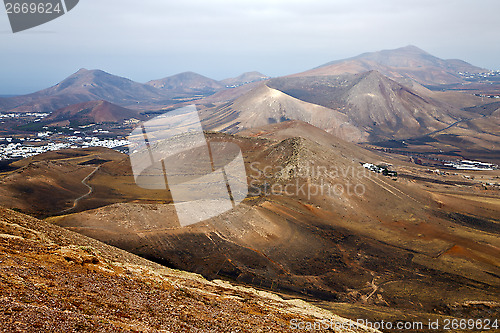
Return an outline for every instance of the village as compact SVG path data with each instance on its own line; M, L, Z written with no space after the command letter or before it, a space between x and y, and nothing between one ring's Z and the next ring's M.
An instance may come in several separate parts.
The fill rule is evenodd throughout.
M136 120L126 120L122 123L103 123L77 124L62 126L52 126L44 123L43 120L50 114L46 113L26 112L24 113L14 113L0 114L0 123L6 129L10 128L10 130L0 131L0 161L15 160L30 157L50 151L65 149L85 148L96 147L103 147L116 150L124 153L128 153L128 143L127 136L136 124Z
M458 74L468 81L499 81L500 79L500 70L494 70L496 71L491 71L479 73L459 72Z
M105 147L112 149L123 148L128 145L129 141L125 139L101 139L97 137L88 137L70 136L62 140L53 141L50 139L20 139L15 141L22 141L20 142L9 142L0 144L0 161L5 160L21 159L37 155L45 152L71 148ZM6 138L0 138L0 142L4 140Z

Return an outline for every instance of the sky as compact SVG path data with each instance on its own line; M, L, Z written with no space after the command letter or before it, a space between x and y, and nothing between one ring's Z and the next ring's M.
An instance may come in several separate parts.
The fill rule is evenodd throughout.
M53 85L81 68L99 69L140 82L161 78L185 71L193 71L218 80L255 70L274 77L303 71L334 60L350 57L366 52L402 47L411 44L441 58L458 58L487 69L500 69L500 1L496 0L376 0L198 0L80 0L79 4L64 16L36 28L13 34L4 8L0 8L0 95L30 93Z

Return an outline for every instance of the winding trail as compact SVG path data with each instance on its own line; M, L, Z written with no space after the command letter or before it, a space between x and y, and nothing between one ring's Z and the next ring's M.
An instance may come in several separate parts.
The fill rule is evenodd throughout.
M457 125L461 123L469 121L487 117L489 115L484 114L480 115L480 116L472 118L465 118L461 120L457 120L457 121L442 129L433 131L424 135L424 137L427 136L433 135L439 133L456 126Z
M81 196L75 199L73 203L73 206L60 212L59 213L59 214L68 212L76 208L78 204L79 201L87 197L93 193L93 189L88 183L87 185L87 180L88 180L97 172L100 167L100 165L96 167L95 167L93 171L84 178L81 182L84 185L88 188L88 192Z
M469 120L475 119L477 118L465 118L467 119L457 120L457 121L442 129L436 130L426 134L423 136L428 136L442 132L455 126L458 124Z

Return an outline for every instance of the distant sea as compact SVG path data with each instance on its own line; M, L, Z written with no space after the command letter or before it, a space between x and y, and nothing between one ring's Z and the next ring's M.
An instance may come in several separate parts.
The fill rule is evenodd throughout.
M0 98L8 98L18 96L20 95L1 95L0 93Z

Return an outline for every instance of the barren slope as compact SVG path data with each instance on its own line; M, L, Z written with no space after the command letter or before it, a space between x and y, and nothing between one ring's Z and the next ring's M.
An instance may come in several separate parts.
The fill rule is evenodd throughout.
M0 174L0 205L38 216L52 215L64 212L74 212L118 202L128 202L136 200L165 203L171 202L170 195L164 191L152 191L142 189L135 184L129 160L125 155L106 148L90 148L75 150L61 150L42 154L16 162L11 166L12 170ZM92 184L92 195L84 196L89 192L88 184ZM85 200L74 201L85 196Z
M55 111L48 117L43 119L44 122L48 122L75 121L79 123L90 123L113 122L118 122L135 117L139 117L139 113L102 100L98 101L94 101L75 104Z
M248 288L234 286L222 281L210 282L197 275L168 269L113 247L21 214L0 208L0 311L1 330L7 332L64 332L75 331L98 332L194 332L227 332L236 330L242 332L270 331L279 332L291 332L289 320L308 321L328 319L349 323L344 319L300 301L285 301L275 295ZM352 332L376 332L354 324Z
M463 118L475 116L452 105L441 101L431 92L420 86L417 91L410 89L374 71L351 75L303 77L288 77L273 79L231 102L204 110L204 124L206 128L234 132L244 129L292 119L304 121L323 129L346 140L354 142L367 141L380 141L388 139L403 139L427 134L444 128Z
M195 271L211 278L226 277L274 290L297 293L327 300L413 311L424 317L428 314L456 316L486 314L479 309L466 307L469 301L496 301L500 286L498 226L498 192L476 193L474 182L462 189L460 205L453 205L453 186L443 186L449 193L428 186L431 179L417 183L414 178L405 176L395 180L369 172L360 166L361 162L379 163L385 159L307 125L285 123L245 132L246 136L225 136L243 148L249 178L250 196L233 211L199 224L184 228L179 227L173 205L133 203L118 204L51 219L55 223L154 260L165 265ZM385 161L395 164L394 168L404 174L411 172L407 164L391 160ZM481 193L482 202L467 199L467 193L478 198ZM306 138L294 137L306 133Z
M367 133L355 127L348 122L348 116L337 111L318 105L305 102L290 96L278 90L270 88L266 85L262 85L232 102L223 105L215 109L211 109L202 114L204 118L203 121L204 128L234 132L237 132L243 129L253 128L269 124L282 122L290 119L303 121L324 129L337 136L350 141L361 141L366 138Z

